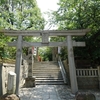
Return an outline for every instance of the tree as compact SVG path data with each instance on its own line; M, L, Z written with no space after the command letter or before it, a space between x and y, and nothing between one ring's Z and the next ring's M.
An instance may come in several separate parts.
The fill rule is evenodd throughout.
M38 8L36 0L1 0L0 3L0 29L16 30L43 30L44 28L44 18L43 18L39 8ZM0 40L2 40L2 42L1 41L2 45L5 45L7 42L12 41L17 39L14 37L9 37L9 39L3 35L0 38ZM33 41L33 37L25 37L22 39L29 41ZM11 51L14 50L13 48Z
M52 48L48 47L41 47L43 48L39 48L39 54L42 58L43 61L52 61Z
M94 30L96 30L100 28L99 24L100 25L99 19L100 17L100 1L98 0L75 0L77 1L71 0L59 0L61 1L57 4L60 6L58 10L51 13L54 15L53 18L54 19L53 22L54 22L59 26L57 27L61 30L66 29L64 30L73 29L79 29L90 28Z
M85 36L83 37L73 37L74 40L79 41L79 40L82 41L86 41L86 47L80 48L74 48L75 54L75 56L82 56L80 57L91 59L91 61L95 63L94 61L97 61L97 59L100 59L99 51L100 51L98 48L99 48L100 34L100 20L99 22L100 16L100 0L60 0L58 4L59 5L59 9L56 11L52 12L52 19L50 20L53 24L57 25L58 29L61 30L78 29L84 29L88 28L92 30Z
M22 30L25 29L23 30L31 29L36 30L45 28L44 27L44 20L41 16L41 14L40 10L37 5L37 2L34 0L28 0L30 1L24 0L4 0L4 1L1 6L1 12L0 10L1 16L2 21L1 19L1 21L5 22L4 24L1 22L0 26L4 27L2 28L10 29L14 29L18 30L18 29Z

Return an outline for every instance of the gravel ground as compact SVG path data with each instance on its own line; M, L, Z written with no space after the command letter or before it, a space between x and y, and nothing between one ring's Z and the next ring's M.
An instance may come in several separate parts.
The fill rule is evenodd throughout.
M59 96L61 99L62 100L75 100L75 95L72 94L71 91L70 87L67 85L57 85L56 88L57 91ZM85 94L94 94L96 98L96 100L100 100L100 90L79 90L78 93Z
M67 85L56 85L56 89L61 100L75 100L75 95L72 94L71 91L70 87Z
M21 100L27 100L25 99L30 100L34 100L32 99L37 100L76 100L75 95L71 93L71 90L69 86L67 85L36 85L36 87L32 88L21 88L20 90L20 94ZM86 94L91 93L89 94L94 94L96 98L96 100L100 100L100 92L98 91L93 91L89 90L83 91L84 90L79 90L79 93Z

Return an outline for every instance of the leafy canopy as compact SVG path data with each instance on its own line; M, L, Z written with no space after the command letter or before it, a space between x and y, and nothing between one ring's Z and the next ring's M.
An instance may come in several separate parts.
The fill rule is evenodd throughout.
M0 0L0 30L4 29L13 30L43 30L44 28L44 23L45 21L43 17L42 16L40 9L38 8L36 0ZM13 37L9 37L5 36L1 33L0 34L0 45L1 47L7 43L7 42L16 40L18 38ZM33 40L34 38L32 37L25 37L22 39L29 41L35 41ZM11 48L12 49L8 49L9 55L11 50L11 52L15 52L15 49ZM14 57L14 55L10 55L13 57Z

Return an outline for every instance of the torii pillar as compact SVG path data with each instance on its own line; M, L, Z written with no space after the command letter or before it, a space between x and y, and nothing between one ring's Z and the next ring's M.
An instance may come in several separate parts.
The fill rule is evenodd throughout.
M16 43L17 47L16 58L15 68L16 78L16 91L15 91L17 96L18 94L19 96L19 88L20 84L19 86L20 82L20 68L22 60L22 40L23 42L22 37L21 35L18 36L17 45Z
M74 95L78 90L77 82L76 75L76 71L74 58L73 47L73 43L72 39L70 35L67 36L68 50L68 54L69 66L70 76L71 86L71 90Z

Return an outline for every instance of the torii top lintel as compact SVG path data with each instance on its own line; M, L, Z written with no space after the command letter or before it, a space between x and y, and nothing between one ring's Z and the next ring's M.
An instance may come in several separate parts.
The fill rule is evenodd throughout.
M82 36L86 34L86 33L90 31L89 29L81 29L79 30L40 30L42 31L34 30L6 30L0 31L1 33L2 31L5 35L12 36L20 36L18 35L27 36L42 36L42 34L48 34L48 36L65 36L69 35L74 36Z

